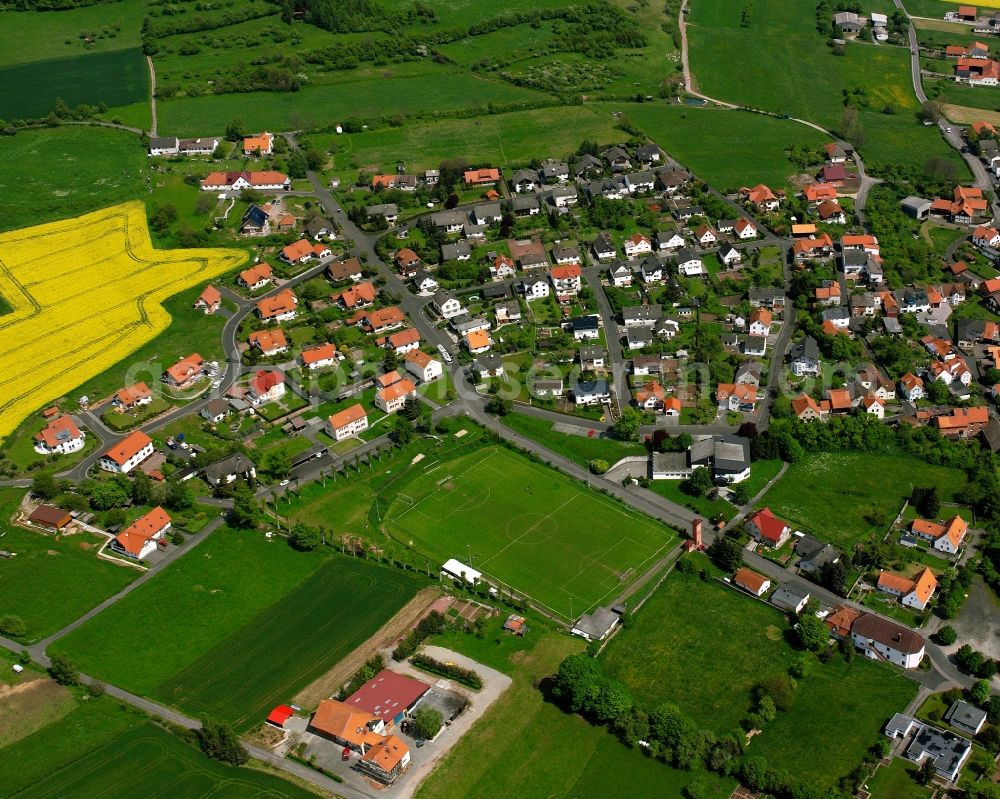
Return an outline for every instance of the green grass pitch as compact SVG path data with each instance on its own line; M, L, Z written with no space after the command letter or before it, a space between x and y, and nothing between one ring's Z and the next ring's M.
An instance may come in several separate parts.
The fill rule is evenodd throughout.
M402 489L404 495L391 505L386 520L394 534L423 553L443 561L452 557L467 563L471 549L473 568L503 582L564 617L572 618L614 598L674 543L677 537L666 527L630 511L559 474L511 452L498 448L478 451L457 460L430 465Z

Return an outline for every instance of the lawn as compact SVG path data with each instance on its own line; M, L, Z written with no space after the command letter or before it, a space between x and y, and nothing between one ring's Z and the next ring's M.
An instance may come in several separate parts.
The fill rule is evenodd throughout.
M921 169L930 157L940 156L960 164L960 160L935 130L922 131L915 115L919 105L911 87L908 51L904 48L849 43L843 56L833 54L827 38L817 33L815 7L788 0L764 0L753 5L750 25L741 25L743 5L726 0L703 0L692 5L688 31L691 67L701 92L717 98L808 120L835 130L841 123L845 90L860 90L861 123L865 132L862 156L876 164L904 162ZM883 3L883 9L870 8L891 13L891 4ZM870 81L871 74L881 75L879 82Z
M669 698L700 725L722 735L736 729L751 707L750 689L761 678L786 670L797 655L782 641L786 623L779 611L718 582L703 582L696 576L674 572L633 618L631 625L613 639L602 655L606 672L626 682L638 702L651 707Z
M339 532L360 532L367 522L368 514L374 500L375 494L367 479L368 468L362 466L362 473L349 472L334 479L332 475L325 480L325 487L320 481L309 483L294 493L287 494L288 501L283 498L277 501L277 510L281 515L313 527L325 527Z
M647 454L645 446L635 442L623 442L612 438L602 437L598 434L591 436L570 435L556 431L550 421L515 412L503 418L503 425L528 437L556 453L585 466L592 460L599 459L606 460L610 466L625 456L641 456Z
M800 655L783 640L787 625L780 612L721 583L674 572L632 619L632 624L611 641L602 656L606 673L625 682L639 702L649 709L666 700L675 703L699 725L720 734L734 731L750 709L752 688L758 680L786 670ZM749 750L812 784L833 784L858 764L891 714L903 709L916 693L916 685L894 669L857 658L850 665L837 656L827 665L812 659L808 674L799 680L793 705L766 724L762 733L754 738ZM810 747L801 747L803 729L810 729Z
M755 497L780 471L783 463L780 459L754 461L751 466L751 472L750 477L743 483L748 488L750 497Z
M541 797L552 799L603 799L610 796L679 797L690 782L704 779L712 799L727 799L736 782L708 774L675 770L624 746L604 729L592 726L579 717L567 715L555 706L545 702L536 682L554 673L563 657L581 650L581 642L560 634L546 633L535 643L530 632L527 641L531 645L513 674L513 684L474 728L467 732L418 789L417 799L461 799L478 795Z
M242 769L208 759L191 744L148 721L136 725L104 745L87 752L82 758L48 774L18 796L28 799L54 799L67 796L83 799L115 796L136 796L159 794L182 799L210 796L214 799L241 799L245 797L268 797L272 799L315 799L316 794L273 775L250 769Z
M138 576L138 571L97 559L95 552L103 541L100 537L88 534L54 537L16 527L9 523L24 491L3 487L0 491L0 548L17 554L14 558L0 560L0 605L5 613L17 614L25 623L27 631L24 641L30 644L62 628L108 597L116 593Z
M128 105L148 98L150 89L148 68L141 49L134 48L100 53L91 53L64 58L18 64L0 68L0 117L7 119L42 119L56 108L59 99L72 109L82 104L113 106Z
M189 711L197 717L208 716L230 721L243 730L258 726L273 706L289 699L297 690L315 680L384 625L416 592L426 581L410 574L346 557L336 557L326 562L286 596L257 615L155 691L155 697Z
M736 509L733 504L722 498L713 499L703 496L691 496L680 489L680 480L655 480L650 482L648 489L671 501L689 508L711 519L716 519L720 517L728 521L736 514Z
M762 734L754 738L749 751L764 756L771 764L778 764L808 784L832 786L864 759L867 751L881 736L882 727L895 713L903 711L916 694L917 684L903 675L899 670L858 657L850 665L838 656L827 664L817 665L800 683L793 705L766 725ZM809 747L802 747L803 732L808 729ZM882 799L882 794L873 791L873 796Z
M934 788L927 786L921 786L917 781L918 766L896 757L888 767L880 766L874 776L869 779L867 783L871 795L877 799L930 799L935 793Z
M927 464L904 454L880 454L853 452L810 453L799 462L792 464L783 476L760 501L760 506L767 506L795 529L810 533L841 548L850 548L876 534L883 534L914 487L936 485L943 501L950 501L967 483L961 470ZM879 524L871 525L870 518L878 519Z
M395 499L385 515L386 527L398 539L440 562L452 557L467 562L471 553L473 567L525 593L567 619L611 600L667 550L676 539L672 531L605 498L562 475L509 450L493 448L473 452L453 460L425 460L399 485L393 486Z
M724 191L734 191L747 183L763 182L773 186L783 186L789 184L789 177L802 171L785 156L785 149L798 145L819 148L828 140L818 131L788 120L746 112L649 103L629 106L618 105L613 108L625 114L634 125L655 141L667 152L706 181ZM706 141L712 142L712 146L703 146Z
M137 136L122 131L83 126L22 130L14 137L0 136L0 189L4 197L4 212L0 220L0 230L15 229L71 216L135 198L145 193L146 155Z

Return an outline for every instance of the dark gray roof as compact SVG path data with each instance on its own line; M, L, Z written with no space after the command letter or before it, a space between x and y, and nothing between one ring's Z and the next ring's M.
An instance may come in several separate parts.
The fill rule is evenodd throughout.
M753 302L759 302L766 301L771 302L775 300L784 298L784 289L773 287L759 287L755 286L750 288L748 293L749 299Z
M816 340L809 335L802 341L792 347L790 354L792 361L803 359L819 360L819 349Z
M482 296L490 299L494 299L508 296L508 286L502 282L498 284L492 284L484 286L481 291Z
M520 169L513 174L511 178L512 183L516 184L522 182L529 181L536 184L540 183L539 173L535 170L527 169Z
M948 722L954 726L958 726L972 730L976 729L986 721L987 715L986 711L959 699L951 705L944 718Z
M579 381L574 392L579 395L608 395L610 392L608 381L604 379L589 381Z
M511 209L514 211L522 211L540 207L538 199L533 195L527 196L516 196L511 199Z
M808 601L810 594L795 588L781 586L774 592L770 598L770 602L778 607L789 610L796 610L803 601Z
M721 435L715 437L713 441L713 449L714 467L717 472L739 472L745 470L750 464L750 446L749 439L741 436L729 435Z
M177 148L178 144L178 140L177 137L152 137L149 145L150 149L166 149Z
M588 315L584 316L574 317L568 321L573 331L581 330L595 330L599 328L599 317L596 315Z
M650 304L652 305L629 306L622 309L623 318L626 322L632 320L641 320L653 323L662 316L662 307L658 304Z
M599 605L592 613L581 616L573 628L584 633L591 639L602 640L618 624L620 617L612 611Z
M471 253L471 248L467 241L462 240L454 243L446 243L441 246L442 258L445 260L455 260L462 256L469 256Z
M585 347L581 347L578 352L581 361L600 359L605 358L605 351L603 347L597 346L587 346Z
M250 205L247 209L242 219L242 224L245 225L249 224L256 227L263 227L268 220L268 215L258 205Z
M369 216L398 216L399 212L397 204L393 203L386 203L367 206L365 210Z
M234 454L218 462L206 466L205 471L206 476L210 481L217 482L232 474L241 475L247 473L252 469L255 469L255 465L251 460L241 453L234 453Z
M320 234L325 230L330 232L334 229L333 224L328 220L322 217L314 217L306 223L305 230L309 235L314 237Z

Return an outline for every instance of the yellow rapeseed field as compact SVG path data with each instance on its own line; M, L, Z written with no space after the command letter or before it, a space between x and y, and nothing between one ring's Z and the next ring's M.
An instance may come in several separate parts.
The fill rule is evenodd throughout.
M155 250L150 241L143 203L130 202L79 217L0 234L0 293L14 309L0 320L0 440L10 434L28 415L125 358L168 326L171 318L161 305L163 299L239 266L246 257L241 251L220 249Z

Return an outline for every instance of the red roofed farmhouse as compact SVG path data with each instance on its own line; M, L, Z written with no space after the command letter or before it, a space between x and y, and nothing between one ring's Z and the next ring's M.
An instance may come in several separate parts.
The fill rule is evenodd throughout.
M787 541L791 534L791 530L787 523L775 516L766 506L748 517L746 524L748 531L760 542L774 548L779 548Z
M935 549L951 554L956 554L961 546L968 530L968 524L961 516L956 515L944 525L922 519L915 519L911 525L911 531L915 536L931 543Z
M345 700L345 704L358 711L364 711L382 719L388 724L398 724L406 713L411 710L431 687L419 680L387 670L383 670L366 682L353 694Z

